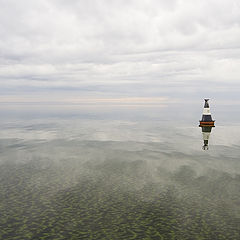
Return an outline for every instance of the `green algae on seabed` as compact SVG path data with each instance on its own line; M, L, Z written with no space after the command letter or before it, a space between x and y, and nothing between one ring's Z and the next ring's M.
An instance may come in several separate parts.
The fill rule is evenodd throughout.
M124 239L152 239L175 240L200 239L233 240L240 239L239 216L231 214L231 207L226 200L228 196L216 190L223 179L222 175L214 180L195 176L193 171L189 168L185 167L170 175L171 184L162 186L149 181L140 189L129 188L134 181L133 177L122 173L133 170L140 162L134 164L122 162L122 164L111 162L104 162L104 167L98 166L98 174L81 177L78 183L73 186L62 189L58 186L61 182L61 176L51 168L43 170L42 177L48 178L48 183L33 188L30 180L33 175L39 174L39 169L33 164L27 165L2 164L0 172L1 177L0 188L1 195L0 204L0 238L5 240L22 239ZM225 174L224 179L228 184L227 188L240 186L239 176L233 177ZM233 202L240 198L239 193L235 193L234 198L230 198ZM215 190L215 194L210 194L211 190ZM106 173L106 166L110 167ZM54 188L59 189L53 192Z

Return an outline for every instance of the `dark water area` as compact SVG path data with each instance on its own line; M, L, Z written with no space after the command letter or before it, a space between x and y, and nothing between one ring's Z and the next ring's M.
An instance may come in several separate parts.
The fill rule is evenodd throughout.
M87 106L65 105L6 105L1 105L0 126L0 239L115 239L124 239L205 240L240 239L240 131L238 107L228 108L227 112L232 118L227 118L223 109L217 108L212 113L217 125L212 129L209 140L209 150L203 151L203 134L198 124L202 111L202 106L196 107L172 105L168 106Z

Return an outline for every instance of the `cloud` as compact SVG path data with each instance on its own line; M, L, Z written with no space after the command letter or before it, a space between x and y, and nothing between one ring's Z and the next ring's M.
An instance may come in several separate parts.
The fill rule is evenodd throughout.
M233 0L228 1L206 0L201 1L179 0L144 1L130 0L79 1L73 0L68 1L58 0L49 1L45 0L32 1L0 0L0 83L6 93L19 87L19 93L32 89L40 91L45 88L54 89L60 88L64 90L77 89L96 88L95 94L104 94L108 97L115 93L126 94L125 90L119 93L119 89L127 89L128 96L139 97L156 95L163 96L167 93L179 92L179 83L182 87L181 90L183 94L188 92L189 85L201 92L205 91L205 85L209 82L215 82L217 86L223 86L227 83L237 84L240 71L238 67L239 63L240 21L240 4ZM157 91L157 86L165 86ZM199 82L203 83L201 88Z

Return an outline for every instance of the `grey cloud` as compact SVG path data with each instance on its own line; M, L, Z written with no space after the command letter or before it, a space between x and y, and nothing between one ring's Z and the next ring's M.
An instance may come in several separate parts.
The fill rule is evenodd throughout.
M240 11L240 4L233 0L227 1L208 0L200 1L178 0L127 1L123 0L119 1L80 1L72 0L68 1L58 0L48 1L44 0L33 1L0 0L0 84L6 89L20 87L40 89L45 88L60 88L65 89L100 86L109 94L118 93L118 87L141 85L145 86L145 95L150 93L155 87L165 83L169 84L168 92L172 91L174 83L177 90L178 83L182 84L184 93L189 85L198 86L199 91L204 91L204 87L198 85L199 80L205 83L209 81L219 83L223 86L226 82L237 83L239 74ZM134 87L129 87L128 93L137 94ZM138 94L144 94L141 90Z

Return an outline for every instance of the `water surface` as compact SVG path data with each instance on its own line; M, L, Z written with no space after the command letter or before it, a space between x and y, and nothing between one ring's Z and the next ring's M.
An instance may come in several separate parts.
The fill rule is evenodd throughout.
M198 125L202 109L194 110L192 114L183 115L176 105L172 110L155 106L151 107L101 106L43 106L27 105L9 106L1 106L0 165L0 239L177 239L235 239L240 239L240 166L239 161L240 145L240 126L234 120L225 124L219 118L219 124L211 132L208 151L202 151L203 142L201 130Z

